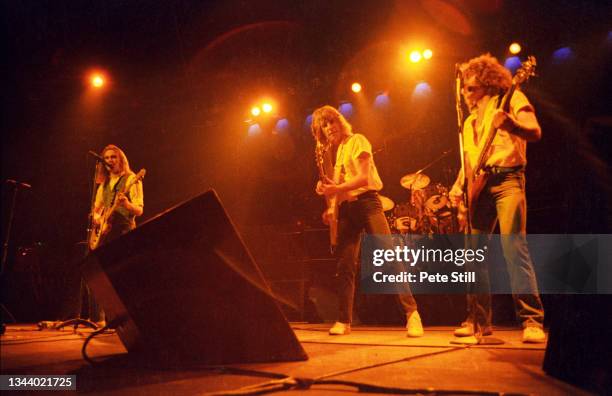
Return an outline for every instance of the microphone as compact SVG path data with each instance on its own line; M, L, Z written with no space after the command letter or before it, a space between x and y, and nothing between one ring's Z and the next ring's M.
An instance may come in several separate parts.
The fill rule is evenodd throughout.
M94 157L96 161L103 164L106 168L110 170L111 166L104 160L104 158L93 151L89 149L88 154Z
M30 184L16 181L12 179L7 179L5 182L9 184L11 184L15 186L15 187L19 187L28 189L32 187Z
M90 150L87 152L97 160L95 161L101 162L105 164L107 164L106 163L103 157L99 155L95 152L91 150Z

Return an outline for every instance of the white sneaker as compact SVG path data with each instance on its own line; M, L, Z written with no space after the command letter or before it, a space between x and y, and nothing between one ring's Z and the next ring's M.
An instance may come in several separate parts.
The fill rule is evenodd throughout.
M462 323L460 327L454 330L454 335L457 337L469 337L475 335L475 325L471 322L467 321ZM482 332L481 336L487 336L492 335L493 331L491 326L481 327Z
M424 332L420 316L418 311L413 311L407 318L407 325L406 323L407 335L409 337L420 337L424 335Z
M341 322L335 322L335 324L330 328L329 333L331 335L344 335L349 334L351 330L350 328L350 324L346 324Z
M546 340L546 335L543 330L543 329L537 326L528 326L523 329L523 337L522 341L525 343L544 343Z

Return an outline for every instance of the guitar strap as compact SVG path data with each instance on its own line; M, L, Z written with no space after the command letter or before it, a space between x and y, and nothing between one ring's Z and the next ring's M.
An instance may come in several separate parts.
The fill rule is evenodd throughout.
M115 201L119 187L125 175L125 174L118 179L113 188L113 197L110 203L110 207L112 207ZM107 182L110 183L110 180ZM128 199L129 201L129 196Z

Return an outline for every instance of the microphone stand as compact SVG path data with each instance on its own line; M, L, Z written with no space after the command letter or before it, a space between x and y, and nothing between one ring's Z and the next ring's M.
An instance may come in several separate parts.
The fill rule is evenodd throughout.
M457 63L456 67L455 80L455 100L457 117L459 148L461 167L461 171L463 175L463 202L466 209L467 207L466 220L466 233L471 235L472 229L472 222L469 205L468 207L467 177L465 159L463 125L463 113L461 105L461 78L459 68Z
M81 276L80 281L78 311L76 318L69 319L53 325L52 328L58 330L66 326L72 326L75 333L79 325L83 325L96 330L100 327L90 319L94 310L92 306L96 304L89 288L83 278ZM93 215L95 204L95 199L97 191L96 177L99 166L103 166L104 160L94 152L89 151L89 154L96 158L96 166L95 166L91 183L90 204L90 210L88 216L85 238L85 242L78 242L77 245L84 245L83 253L83 257L86 257L90 253L89 244L89 240L90 234L93 230ZM83 296L84 292L86 293L88 303L89 319L85 319L81 318ZM45 328L44 322L40 322L38 325L40 329Z

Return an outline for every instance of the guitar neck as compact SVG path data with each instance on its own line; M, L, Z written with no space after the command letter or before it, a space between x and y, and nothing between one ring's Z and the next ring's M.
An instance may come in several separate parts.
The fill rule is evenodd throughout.
M322 164L320 164L318 165L319 179L323 182L327 181L326 180L326 176L327 176L324 169Z
M125 194L132 186L136 184L139 180L136 176L133 180L128 183L126 182L122 189L121 190L117 192L113 201L113 205L111 207L107 212L106 218L110 217L110 215L114 212L118 205L117 195L121 194Z
M495 138L498 129L491 125L487 134L487 138L479 155L476 165L473 169L473 174L477 174L480 170L484 168L487 158L487 154ZM496 109L501 109L505 111L509 110L510 99L514 93L516 88L516 84L512 84L511 86L503 96L496 106Z

